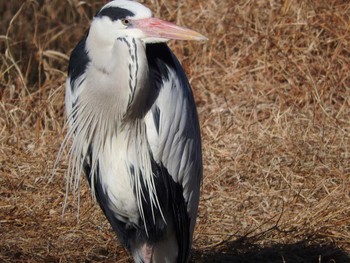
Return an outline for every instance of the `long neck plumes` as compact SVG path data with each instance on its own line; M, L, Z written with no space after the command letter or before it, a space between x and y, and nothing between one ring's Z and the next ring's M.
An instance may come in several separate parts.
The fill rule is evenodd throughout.
M81 172L83 168L83 162L87 160L91 168L90 181L93 183L98 162L98 157L103 150L106 140L118 134L119 130L129 122L133 122L137 119L142 117L135 113L141 112L145 112L146 98L147 90L149 89L148 80L148 66L146 57L144 44L142 42L129 37L117 38L112 47L106 46L103 48L96 43L90 44L88 36L87 43L91 62L86 71L86 76L83 87L81 87L79 98L75 104L71 113L68 117L68 121L71 126L66 138L73 138L70 153L69 172L71 183L74 177L74 185L78 185ZM92 184L92 192L95 192ZM88 155L92 152L91 156Z

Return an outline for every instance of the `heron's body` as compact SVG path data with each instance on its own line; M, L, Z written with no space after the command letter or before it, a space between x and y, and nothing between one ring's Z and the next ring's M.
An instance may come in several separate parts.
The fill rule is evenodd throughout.
M66 92L66 107L70 129L68 136L72 138L71 163L70 173L78 178L81 168L86 175L93 193L121 242L132 254L135 262L188 262L199 199L199 191L202 172L201 142L197 114L190 86L184 72L176 58L165 43L159 43L159 37L152 35L151 42L141 37L138 31L126 34L122 30L113 38L108 35L121 19L136 19L150 18L150 10L137 3L124 0L118 0L106 5L96 16L87 35L80 42L71 54ZM129 25L127 29L135 29Z

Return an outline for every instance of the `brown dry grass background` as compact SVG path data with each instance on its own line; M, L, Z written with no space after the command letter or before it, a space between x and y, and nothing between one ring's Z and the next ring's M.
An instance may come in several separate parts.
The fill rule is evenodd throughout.
M194 239L193 262L350 262L350 52L350 1L242 0L202 1L198 0L182 1L149 0L145 3L153 10L156 16L188 26L208 36L210 40L206 43L170 42L171 46L186 69L194 90L201 123L204 154L204 178L198 221ZM119 245L100 209L93 203L85 181L81 194L80 216L77 220L77 204L70 194L66 212L62 217L62 206L65 194L66 155L61 161L56 175L50 180L54 161L65 132L64 121L64 86L68 57L72 49L87 28L90 18L105 1L50 0L17 0L0 2L0 174L0 229L1 233L0 262L131 262L126 253Z

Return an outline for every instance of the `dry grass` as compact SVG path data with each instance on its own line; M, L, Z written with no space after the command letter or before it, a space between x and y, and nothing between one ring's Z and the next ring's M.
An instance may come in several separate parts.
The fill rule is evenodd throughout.
M342 0L299 1L295 0L223 1L208 0L178 1L151 0L146 3L155 11L156 15L196 29L211 38L207 43L172 42L171 46L182 62L192 82L201 121L204 153L204 180L198 222L195 235L193 262L350 262L350 4ZM0 107L0 228L2 239L0 246L0 262L7 262L131 262L126 253L117 243L110 227L97 206L92 202L86 183L82 190L80 218L76 217L77 205L71 196L66 213L62 216L62 204L64 200L66 160L62 161L55 177L50 181L53 163L64 134L64 84L69 53L87 28L89 19L105 1L15 0L0 3Z

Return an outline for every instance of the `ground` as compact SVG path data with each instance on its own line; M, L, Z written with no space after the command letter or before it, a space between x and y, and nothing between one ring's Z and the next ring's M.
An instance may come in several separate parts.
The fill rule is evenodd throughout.
M149 0L144 2L154 11L155 16L189 27L207 36L210 40L198 43L173 41L169 43L184 67L193 88L200 120L203 144L204 178L192 254L192 262L350 262L350 25L350 6L348 1L335 0L305 1L292 0L182 1ZM88 27L90 19L106 1L13 0L0 3L0 156L0 228L2 239L0 246L0 262L131 262L130 258L117 241L108 223L92 199L86 181L81 182L80 205L71 190L66 196L67 153L58 161L56 173L52 173L58 151L65 134L64 91L68 60L71 50Z

